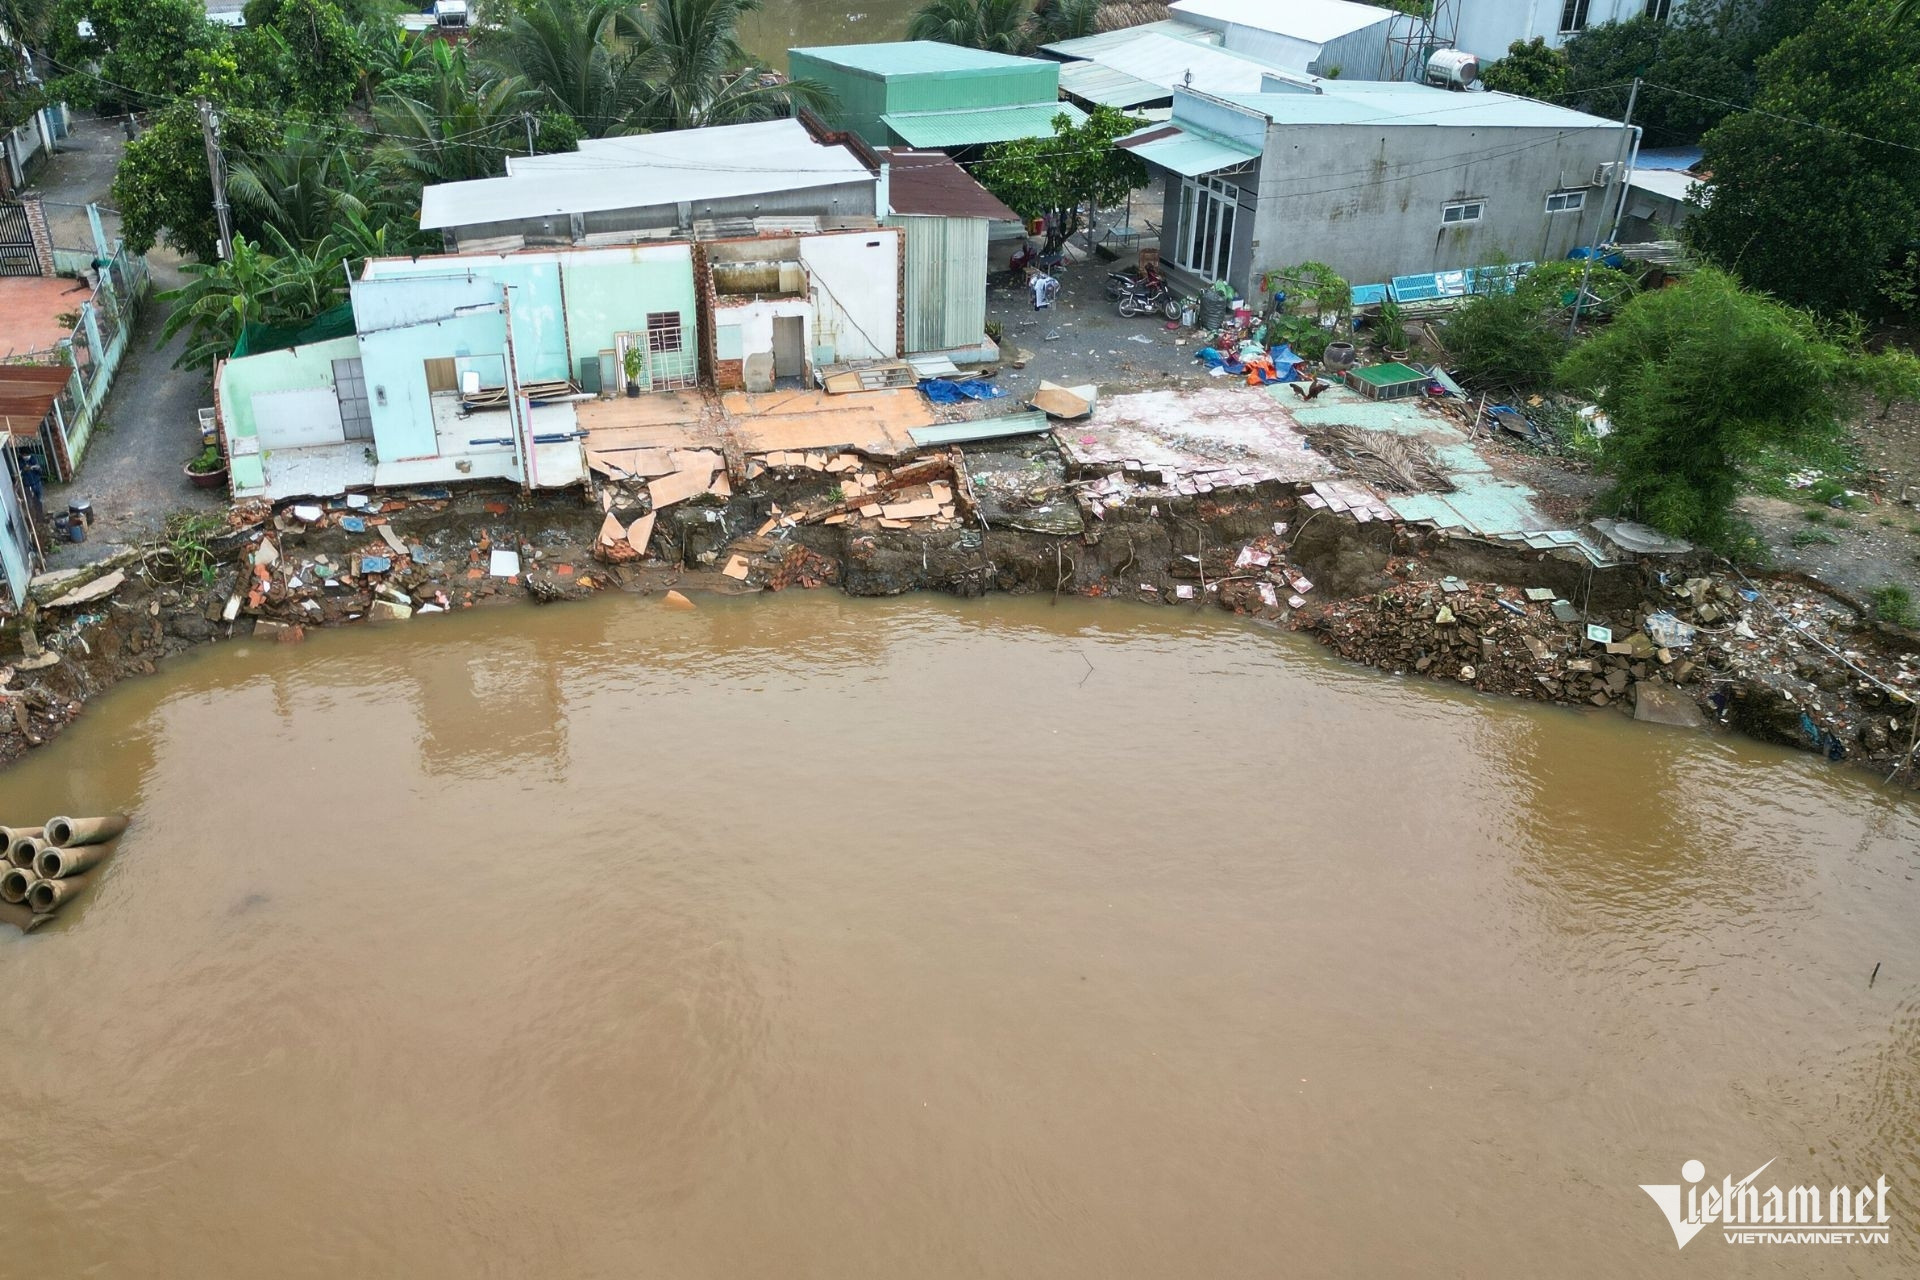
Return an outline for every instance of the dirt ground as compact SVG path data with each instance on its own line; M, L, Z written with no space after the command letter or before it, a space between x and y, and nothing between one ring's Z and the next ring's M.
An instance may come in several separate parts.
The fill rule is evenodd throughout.
M1864 601L1885 586L1903 586L1920 602L1920 405L1903 404L1883 418L1873 412L1854 423L1849 433L1862 461L1859 472L1834 478L1852 492L1841 508L1819 500L1817 494L1798 490L1787 497L1749 495L1739 507L1768 545L1776 567L1801 571Z
M153 285L97 427L72 483L49 485L44 498L49 515L64 510L70 501L84 499L92 503L96 518L87 543L50 545L47 557L49 570L88 563L158 530L170 513L181 510L215 511L225 508L225 491L194 489L181 470L198 447L197 408L211 403L210 379L204 372L175 370L172 365L186 345L184 333L163 347L156 344L165 309L152 296L184 283L178 256L158 246L147 257ZM84 206L99 202L108 238L118 238L119 219L110 208L112 179L126 141L119 121L76 116L72 134L32 179L45 202L56 246L80 249L91 242Z

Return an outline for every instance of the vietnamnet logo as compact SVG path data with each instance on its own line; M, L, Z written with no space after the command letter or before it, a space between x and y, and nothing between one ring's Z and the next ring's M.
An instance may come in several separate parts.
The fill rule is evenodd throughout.
M1707 1170L1699 1159L1688 1159L1680 1169L1684 1184L1640 1184L1665 1216L1681 1249L1708 1226L1719 1226L1727 1244L1887 1243L1890 1236L1887 1178L1856 1190L1843 1184L1827 1190L1814 1186L1757 1188L1755 1181L1773 1159L1737 1181L1727 1177L1717 1185L1700 1186Z

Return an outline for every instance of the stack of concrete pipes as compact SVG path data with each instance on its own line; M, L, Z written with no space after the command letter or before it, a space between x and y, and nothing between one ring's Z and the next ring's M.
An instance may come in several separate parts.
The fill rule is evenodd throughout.
M53 817L40 827L16 828L0 826L0 892L0 902L30 910L35 925L79 896L92 882L94 870L112 853L115 840L128 824L124 815L88 818Z

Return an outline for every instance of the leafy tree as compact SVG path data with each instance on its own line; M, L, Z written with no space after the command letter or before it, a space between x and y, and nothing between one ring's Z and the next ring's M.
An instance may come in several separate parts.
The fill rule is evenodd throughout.
M231 78L234 68L223 56L229 43L227 29L208 21L201 0L62 0L50 22L55 58L66 73L52 87L58 98L88 105L112 104L145 108L155 99L170 99ZM89 24L93 36L84 39L77 33L81 22ZM97 63L97 72L80 70Z
M1920 24L1895 24L1873 0L1854 0L1825 8L1809 30L1784 42L1763 60L1756 108L1772 115L1742 114L1730 117L1704 139L1705 166L1713 175L1708 194L1686 228L1694 246L1756 288L1826 312L1869 308L1920 225L1920 89Z
M1739 490L1768 451L1802 449L1833 437L1860 374L1842 347L1826 338L1806 313L1740 288L1732 276L1708 267L1674 287L1648 292L1630 301L1611 324L1570 353L1559 370L1568 387L1593 396L1613 422L1613 432L1602 441L1601 465L1614 479L1607 501L1668 533L1712 544L1725 544L1731 531L1729 513Z
M324 117L336 116L346 107L360 81L366 52L358 32L331 0L277 0L270 23L247 31L243 57L273 89L275 103Z
M127 146L111 187L112 199L122 218L122 233L130 249L141 254L163 239L176 250L206 260L216 257L218 237L212 206L212 191L198 113L191 101L179 100L150 115L144 132ZM223 137L231 152L266 152L279 136L273 119L243 110L223 112Z
M1024 54L1031 46L1028 29L1029 15L1025 0L931 0L911 16L907 32L907 39L933 41L1004 54Z
M1510 291L1481 293L1459 305L1440 328L1440 337L1458 372L1473 385L1486 390L1532 392L1551 387L1558 364L1568 350L1568 316L1584 279L1589 300L1582 303L1583 315L1607 311L1625 302L1637 290L1634 280L1624 272L1597 264L1589 274L1581 261L1542 263L1530 269Z
M1079 204L1114 204L1148 181L1144 163L1130 151L1113 146L1115 140L1137 130L1140 121L1115 108L1100 105L1091 112L1084 124L1076 126L1064 112L1053 117L1051 137L1022 139L990 146L975 177L1022 218L1049 217L1053 246L1079 230Z
M1488 89L1540 99L1557 101L1566 91L1568 79L1568 62L1566 54L1559 49L1548 46L1542 37L1535 37L1530 41L1516 40L1509 46L1506 56L1482 70L1480 78Z
M265 246L236 236L231 259L222 262L185 264L188 284L157 296L173 307L162 327L160 340L163 344L185 328L189 333L189 343L175 367L208 367L231 352L248 325L297 325L307 323L345 298L347 287L340 260L353 257L351 245L328 239L304 251L291 244L276 228L269 229Z

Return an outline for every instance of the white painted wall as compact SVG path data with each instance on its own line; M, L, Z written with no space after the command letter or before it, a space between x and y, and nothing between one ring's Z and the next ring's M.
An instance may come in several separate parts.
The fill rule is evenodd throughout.
M250 400L261 449L267 450L300 448L342 443L345 437L338 400L333 386L254 393Z
M715 327L732 326L739 328L741 338L740 359L759 354L771 356L773 352L774 318L800 316L803 322L803 339L810 372L815 325L813 304L806 298L792 297L756 301L742 304L716 306L713 315Z
M896 358L899 354L901 230L884 226L869 230L801 236L800 259L810 272L815 316L809 340L809 350L830 344L834 347L833 362ZM771 350L771 325L765 350Z
M1541 36L1550 47L1562 47L1571 33L1561 31L1564 0L1458 0L1454 47L1473 53L1489 64L1505 55L1511 43ZM1646 0L1589 0L1584 26L1588 28L1641 16L1647 9Z

